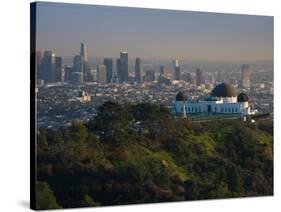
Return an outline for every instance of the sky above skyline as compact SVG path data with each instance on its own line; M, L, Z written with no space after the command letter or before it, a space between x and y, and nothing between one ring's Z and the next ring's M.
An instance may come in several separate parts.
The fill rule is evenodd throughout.
M89 57L111 57L115 58L119 56L120 51L128 51L130 58L138 57L145 58L170 59L174 58L192 60L213 60L224 61L247 60L273 60L273 17L267 16L256 16L210 13L183 11L149 9L118 7L54 3L45 3L41 2L37 4L37 21L36 26L37 34L36 41L38 50L53 50L57 55L64 56L73 56L79 53L80 47L80 43L83 42L87 45Z

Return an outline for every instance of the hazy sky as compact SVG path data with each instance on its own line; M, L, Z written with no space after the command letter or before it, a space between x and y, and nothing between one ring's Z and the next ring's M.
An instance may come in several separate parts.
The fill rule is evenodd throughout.
M265 16L258 16L236 15L182 11L129 8L87 5L44 3L37 3L37 50L53 50L57 55L66 56L72 56L79 53L80 43L83 42L87 45L89 57L118 57L121 50L128 51L130 58L138 57L145 58L169 58L211 60L273 60L273 17Z

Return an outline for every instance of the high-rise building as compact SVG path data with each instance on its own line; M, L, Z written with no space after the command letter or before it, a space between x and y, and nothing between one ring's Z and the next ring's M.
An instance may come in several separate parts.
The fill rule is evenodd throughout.
M180 60L176 59L174 60L173 61L173 66L175 67L179 67L179 61Z
M88 73L89 71L88 76L88 81L91 82L97 81L97 70L92 68L93 69L89 69L89 70Z
M170 75L170 68L166 65L161 65L160 68L160 76L168 79L172 79Z
M56 54L51 51L44 51L43 61L42 62L43 80L47 82L56 82L56 71L55 62Z
M142 60L140 58L136 58L135 65L135 81L139 83L141 82L142 73L143 71L143 67Z
M97 82L100 83L105 84L107 81L107 73L106 66L104 65L97 65Z
M82 73L82 80L84 83L83 68L83 56L79 55L75 55L77 56L74 56L73 61L73 72L78 73ZM79 74L79 81L81 77Z
M220 71L219 71L217 75L217 82L222 82L222 75Z
M80 55L82 59L83 67L83 80L85 81L87 79L88 73L88 59L87 46L83 43L81 43L80 48Z
M118 73L119 71L117 70L121 68L119 68L120 66L120 61L118 58L117 60L116 63L117 61L117 66L115 70L113 69L112 77L111 82L114 83L118 83L119 82Z
M73 66L74 72L82 72L83 74L83 57L80 55L76 55L75 57L74 55L73 62Z
M175 67L175 80L181 80L181 76L180 67Z
M43 60L43 56L41 51L36 51L36 67L37 79L40 79L44 81L43 78L44 80L44 71L42 67L43 67L42 64Z
M36 64L39 65L37 64L42 64L43 60L43 56L41 51L36 51Z
M196 69L196 85L199 86L204 83L204 77L201 69Z
M63 77L62 79L63 74L62 59L62 57L56 57L55 60L56 77L56 82L62 82L63 80L62 81Z
M182 75L182 80L183 80L189 83L192 83L192 77L190 73L187 72Z
M118 76L120 80L120 82L124 82L128 81L128 53L126 52L122 52L120 53L119 68L119 76Z
M80 50L80 56L84 57L83 58L84 63L85 62L89 62L88 61L87 46L83 43L81 43Z
M64 81L67 82L71 82L71 73L75 71L74 70L73 67L71 67L65 66L64 69Z
M173 61L174 75L174 79L176 80L180 80L181 76L179 62L179 60L177 59Z
M151 70L147 70L146 72L145 70L145 81L147 82L151 82L155 81L155 71Z
M106 79L107 83L111 83L112 82L113 72L113 59L111 58L105 58L104 61L104 65L106 66L107 74L106 72L107 81Z
M83 82L83 72L72 72L71 75L71 82L74 84L82 84Z
M242 87L245 88L249 88L250 86L250 74L249 65L245 64L242 64L241 70L242 72Z
M164 73L164 65L161 65L160 68L160 76L163 77Z
M117 76L118 81L120 81L121 69L120 62L120 58L117 58L116 61L116 68L117 72L116 70Z

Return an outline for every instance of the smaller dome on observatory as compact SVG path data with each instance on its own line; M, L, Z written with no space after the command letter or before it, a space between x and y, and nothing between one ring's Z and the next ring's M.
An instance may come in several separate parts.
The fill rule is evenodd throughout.
M186 99L183 93L181 92L179 92L176 96L176 101L185 101Z
M237 101L240 102L248 102L248 96L244 93L240 93L237 98Z

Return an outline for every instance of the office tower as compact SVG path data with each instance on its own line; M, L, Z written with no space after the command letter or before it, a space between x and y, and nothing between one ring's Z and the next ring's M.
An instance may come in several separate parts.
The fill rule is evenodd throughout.
M71 82L71 73L74 72L73 67L69 67L65 65L64 68L64 81L67 82Z
M37 79L42 79L44 82L43 78L44 80L44 71L42 67L43 67L42 64L43 60L43 56L41 51L36 51L36 67Z
M63 77L62 79L63 72L62 61L62 57L56 57L55 60L56 77L56 82L62 82L63 80L62 81Z
M211 74L210 77L210 82L211 84L215 84L216 79L215 78L214 74Z
M56 77L55 60L55 54L51 51L44 51L43 61L42 62L43 76L43 80L47 82L56 82Z
M82 59L83 66L82 71L83 69L82 73L83 71L83 80L85 81L87 80L88 72L88 61L87 46L83 43L81 43L80 48L80 55Z
M80 55L76 55L75 57L74 55L73 62L73 66L74 72L82 72L83 74L83 57Z
M196 69L196 85L199 86L204 83L204 79L203 74L201 69Z
M177 59L173 61L174 75L174 79L176 80L180 80L181 75L180 71L179 60Z
M175 67L175 80L181 80L181 76L180 67Z
M89 72L88 75L88 81L92 82L97 81L97 70L95 69L89 69L88 72Z
M180 60L176 59L174 60L173 61L173 66L175 67L179 67L179 61Z
M73 61L73 73L82 73L78 75L80 76L75 76L79 74L74 74L75 80L73 80L71 81L75 84L80 84L81 83L80 80L82 75L82 82L84 82L83 67L83 56L79 55L75 55L77 56L74 56ZM79 83L78 82L79 80Z
M115 67L113 66L112 80L110 81L113 83L119 83L119 82L118 75L119 77L118 73L118 69L121 69L119 68L120 66L120 62L119 57L116 61L116 66ZM113 64L115 65L114 62Z
M241 71L242 69L242 87L245 88L249 88L250 86L250 74L249 65L245 64L242 64Z
M160 76L168 79L172 79L170 72L170 67L169 67L166 65L161 65L160 68Z
M97 82L100 83L105 84L107 81L107 73L106 66L104 65L97 65Z
M71 75L71 82L74 84L82 84L83 82L83 72L72 72Z
M145 70L145 81L147 82L151 82L155 81L155 71L151 70L147 70L146 72Z
M121 69L120 64L120 60L118 57L116 60L116 68L117 72L116 70L117 74L117 78L119 82L120 81Z
M120 82L124 82L128 81L128 53L126 52L122 52L120 53L119 70L119 76L118 76L120 80Z
M161 65L160 68L160 76L163 77L164 73L164 65Z
M37 64L42 64L43 60L42 53L41 51L36 51L36 64L39 65Z
M107 74L106 72L107 81L106 79L107 83L111 83L112 82L113 72L113 59L111 58L105 58L104 61L104 65L106 66Z
M192 83L192 77L190 73L187 72L182 75L182 80L183 80L189 83Z
M143 67L142 60L140 58L136 58L135 65L135 81L139 83L141 82L141 76L143 71Z
M220 71L219 71L217 75L217 82L222 82L222 75Z
M81 43L80 50L80 56L84 57L83 58L83 62L88 62L88 58L87 49L86 45L83 43Z

